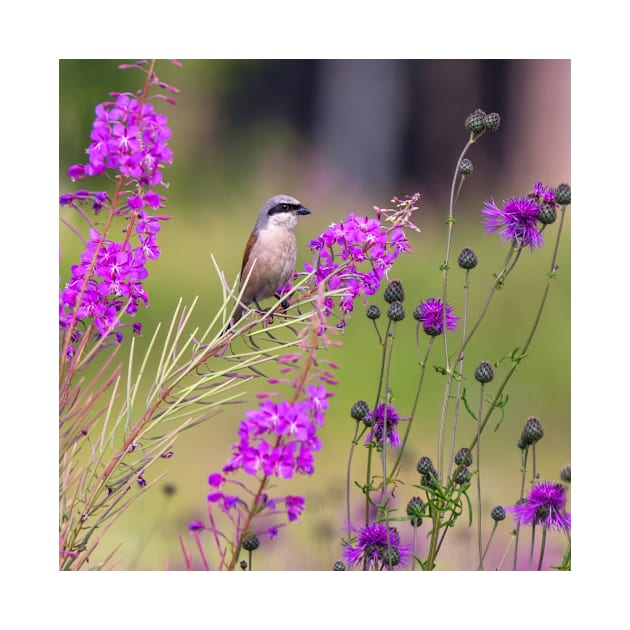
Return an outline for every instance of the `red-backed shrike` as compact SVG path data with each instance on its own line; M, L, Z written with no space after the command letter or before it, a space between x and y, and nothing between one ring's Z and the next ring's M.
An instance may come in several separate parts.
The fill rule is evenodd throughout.
M311 213L298 199L285 195L275 195L265 202L261 209L256 223L245 248L240 279L241 300L234 313L233 323L237 322L242 316L244 308L253 302L260 309L259 301L275 296L278 297L278 292L291 278L295 270L297 251L294 229L299 215L306 215Z

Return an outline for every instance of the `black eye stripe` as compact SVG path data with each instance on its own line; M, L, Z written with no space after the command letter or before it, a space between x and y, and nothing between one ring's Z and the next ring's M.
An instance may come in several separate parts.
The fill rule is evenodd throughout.
M288 212L299 209L300 205L285 203L278 203L268 211L268 215L271 216L275 214L283 213Z

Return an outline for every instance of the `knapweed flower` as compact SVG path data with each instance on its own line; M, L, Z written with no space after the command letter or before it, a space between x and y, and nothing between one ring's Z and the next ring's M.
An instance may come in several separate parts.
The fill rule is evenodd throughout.
M542 206L548 206L555 209L557 205L555 201L555 193L553 189L545 186L538 182L534 184L532 192L525 197L512 197L503 203L503 207L499 208L493 200L485 202L482 212L487 234L499 231L503 239L512 242L519 247L529 246L531 251L536 247L541 247L544 241L539 229L538 218Z
M401 252L412 251L403 228L418 229L408 221L408 215L400 215L398 224L387 226L382 223L381 218L389 215L384 211L380 211L377 218L360 217L352 213L341 223L334 223L324 232L310 243L310 247L317 255L310 264L305 263L304 268L309 273L314 271L316 284L324 283L328 291L340 290L339 307L344 316L352 311L357 297L374 295L380 290L381 282ZM326 316L330 313L334 305L334 300L330 297L325 300Z
M369 413L368 416L371 421L371 428L366 437L365 444L367 445L373 438L378 446L382 446L384 433L386 433L386 442L393 447L399 447L401 444L397 428L399 421L404 421L409 419L400 417L394 406L383 404L378 405L373 413Z
M344 558L350 566L365 566L368 570L393 569L403 567L409 560L411 553L410 546L401 544L400 537L395 527L388 527L385 523L372 523L358 531L358 537L355 544L346 546L343 551Z
M549 529L562 530L566 531L570 530L571 524L570 514L565 510L566 500L565 487L559 483L544 481L532 485L525 500L507 509L513 512L515 521L523 525L541 525Z
M506 201L501 209L495 204L494 200L485 202L482 212L485 216L484 223L487 235L499 230L503 240L514 242L519 247L529 246L531 250L543 246L543 238L538 229L537 222L539 206L534 199L513 197Z
M448 303L444 306L440 298L429 298L418 305L414 311L413 315L415 319L421 323L425 332L431 336L436 336L444 333L444 323L447 330L454 331L458 324L459 318L453 314L453 309Z

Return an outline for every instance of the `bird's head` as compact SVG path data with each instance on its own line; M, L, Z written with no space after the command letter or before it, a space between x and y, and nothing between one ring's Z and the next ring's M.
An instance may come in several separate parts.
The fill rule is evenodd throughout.
M307 215L312 212L295 198L287 195L280 194L272 197L265 202L262 207L255 228L255 232L263 229L275 227L280 228L293 229L296 225L298 216L303 215Z

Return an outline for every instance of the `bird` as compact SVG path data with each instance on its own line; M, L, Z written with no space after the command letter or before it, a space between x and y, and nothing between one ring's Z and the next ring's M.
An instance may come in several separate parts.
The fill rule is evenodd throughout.
M290 279L294 273L297 257L297 248L294 230L299 216L311 214L311 210L307 208L296 198L283 194L276 194L263 204L252 232L247 242L243 256L240 278L240 301L233 315L232 326L243 316L244 308L253 302L260 309L260 301L274 296L279 298L278 292Z

